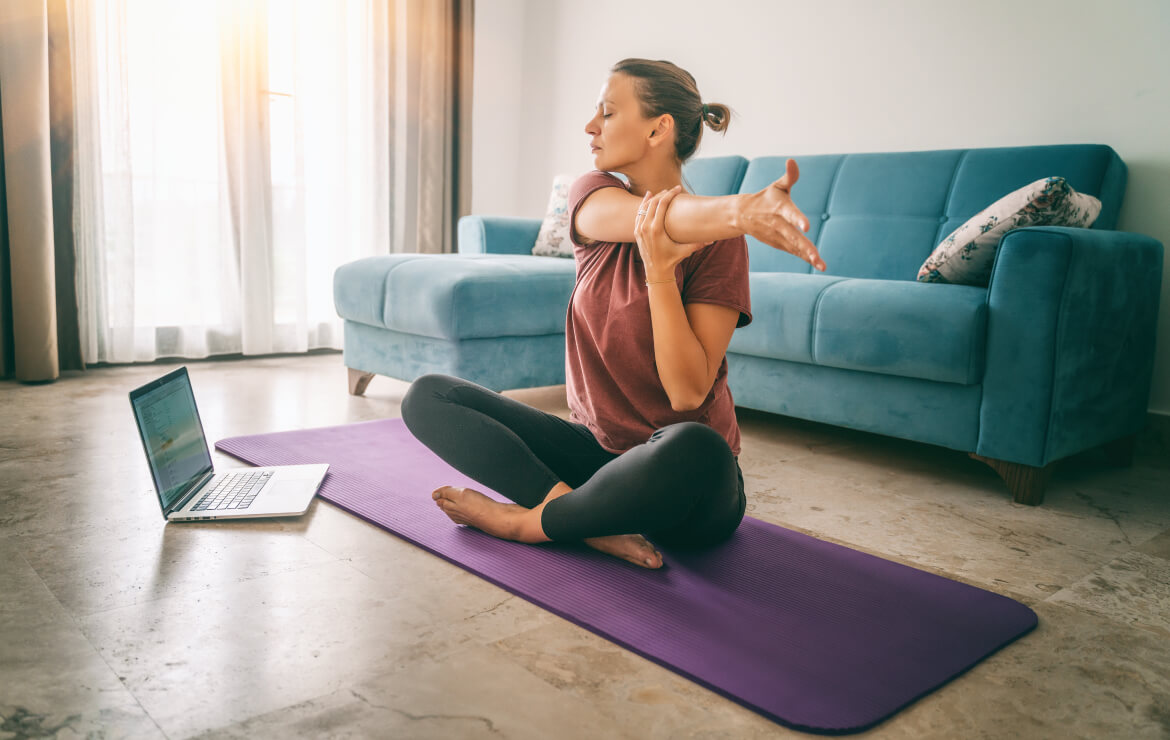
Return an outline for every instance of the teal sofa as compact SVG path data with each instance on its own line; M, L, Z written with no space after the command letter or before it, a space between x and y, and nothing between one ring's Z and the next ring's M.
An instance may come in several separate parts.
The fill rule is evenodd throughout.
M1101 145L1047 146L796 156L802 174L792 196L812 224L809 234L829 267L823 275L799 259L749 239L754 322L736 332L728 349L729 381L737 405L966 451L996 469L1020 503L1040 504L1053 462L1092 447L1105 446L1124 459L1145 420L1152 369L1163 256L1163 244L1144 235L1115 231L1126 183L1126 166L1110 147ZM498 390L564 383L564 317L574 280L573 260L530 255L541 220L468 216L459 223L459 255L383 255L344 265L335 274L335 305L345 324L344 362L350 370L350 392L360 394L374 373L409 381L427 372L450 373ZM917 269L945 236L999 197L1051 174L1065 177L1075 190L1100 198L1103 210L1091 229L1032 227L1008 232L999 243L989 287L916 282ZM693 191L707 196L759 190L783 174L786 156L700 158L687 163L683 174Z

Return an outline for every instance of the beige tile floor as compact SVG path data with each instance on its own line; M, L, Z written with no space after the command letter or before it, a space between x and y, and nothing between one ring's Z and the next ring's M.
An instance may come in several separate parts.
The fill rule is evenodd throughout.
M47 385L0 384L0 737L255 737L566 738L785 737L799 735L318 500L303 519L163 525L128 405L127 392L176 365L93 368ZM1152 432L1143 437L1133 467L1111 468L1089 453L1059 466L1043 507L1016 506L992 472L959 452L741 410L749 515L1014 597L1040 614L1038 629L868 733L880 738L1165 738L1170 736L1170 461L1164 439ZM209 438L395 417L407 384L378 377L363 398L349 397L339 354L188 363ZM562 387L508 394L554 413L567 414ZM216 464L237 464L216 452Z

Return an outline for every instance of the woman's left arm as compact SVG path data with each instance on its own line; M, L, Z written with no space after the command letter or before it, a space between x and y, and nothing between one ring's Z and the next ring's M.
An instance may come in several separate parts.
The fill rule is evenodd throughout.
M656 364L660 379L675 411L693 410L703 403L711 389L741 313L732 307L694 302L684 307L675 276L675 268L686 257L706 244L678 244L665 235L665 214L673 197L679 192L678 188L650 197L648 193L643 200L644 215L638 216L635 226L635 236L646 271Z

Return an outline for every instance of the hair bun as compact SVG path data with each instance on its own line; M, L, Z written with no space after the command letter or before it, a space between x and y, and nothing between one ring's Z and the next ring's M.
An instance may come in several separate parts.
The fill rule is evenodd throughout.
M731 116L731 112L729 108L722 104L708 104L704 103L702 110L702 120L713 130L717 132L722 132L726 130L729 124Z

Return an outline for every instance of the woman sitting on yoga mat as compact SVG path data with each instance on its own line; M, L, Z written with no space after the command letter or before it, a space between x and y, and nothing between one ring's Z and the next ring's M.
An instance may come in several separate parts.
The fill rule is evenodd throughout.
M458 378L432 374L416 379L403 400L402 416L411 432L451 466L517 503L505 505L469 488L443 487L431 493L438 507L456 523L470 525L496 537L527 543L575 539L644 567L660 568L663 557L645 537L667 547L708 546L730 538L744 516L746 501L739 462L740 434L727 381L726 349L735 328L751 322L745 233L824 268L818 252L803 233L810 225L788 196L799 175L795 162L789 159L785 176L758 193L704 198L681 191L682 163L696 151L705 125L725 131L731 114L725 105L703 103L692 75L668 62L627 58L613 67L587 126L596 169L573 182L568 198L577 277L566 318L567 421ZM626 185L609 172L623 173L630 182Z

